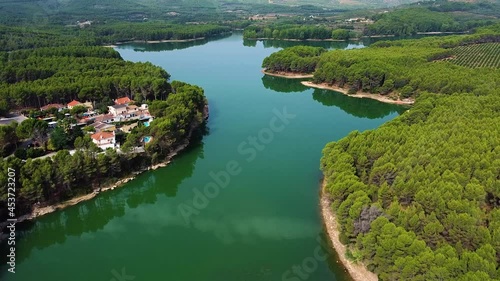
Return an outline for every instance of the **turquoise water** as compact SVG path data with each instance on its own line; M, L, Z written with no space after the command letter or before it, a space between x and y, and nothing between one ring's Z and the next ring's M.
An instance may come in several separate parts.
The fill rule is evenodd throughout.
M144 142L145 143L149 143L151 139L151 137L150 136L146 136L143 138Z
M124 273L131 278L124 280L230 281L308 280L312 281L349 280L335 256L323 242L324 232L319 215L318 194L320 178L319 161L324 144L343 137L353 130L370 130L397 116L404 109L370 100L353 98L334 92L306 88L297 81L265 76L260 72L262 59L279 49L258 41L254 46L245 46L240 34L199 45L192 44L185 48L179 45L160 44L154 46L154 51L148 51L147 45L134 44L117 48L124 60L151 62L164 68L176 79L203 86L210 105L210 115L207 135L165 168L144 173L121 188L102 193L94 199L42 217L31 223L20 225L25 230L18 232L16 275L5 273L6 267L1 268L0 279L23 281L41 280L60 281L120 280ZM326 253L327 260L320 258Z
M144 122L144 125L147 127L149 127L150 123L148 122Z

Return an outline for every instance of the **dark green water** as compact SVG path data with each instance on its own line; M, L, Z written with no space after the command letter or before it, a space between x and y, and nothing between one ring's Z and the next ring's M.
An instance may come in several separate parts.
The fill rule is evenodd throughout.
M155 46L154 52L133 50L146 48L140 45L121 46L118 50L124 59L134 61L149 61L166 69L173 78L202 86L210 103L209 132L202 141L180 156L168 167L143 174L121 188L101 194L95 199L37 219L18 234L16 274L5 273L7 267L2 267L1 280L94 281L170 280L185 281L349 280L331 252L326 259L318 259L329 249L320 242L324 234L319 214L318 191L320 178L319 163L322 149L327 142L340 139L351 131L372 129L397 116L402 108L369 100L352 98L333 92L305 88L297 81L263 76L260 71L261 60L278 49L257 43L255 47L244 46L241 34L218 40L185 48L165 44L166 51L161 51L161 45ZM209 174L227 170L228 164L239 173L228 177L228 185L206 202L194 202L196 189L202 193L207 183L214 187L215 181ZM280 121L275 112L284 112L295 117ZM248 139L257 135L258 145L254 148ZM186 215L185 210L195 210L196 214Z

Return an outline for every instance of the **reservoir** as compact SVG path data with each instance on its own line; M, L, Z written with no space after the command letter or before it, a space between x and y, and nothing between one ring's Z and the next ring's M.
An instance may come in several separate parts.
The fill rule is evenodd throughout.
M299 81L266 76L261 73L261 63L265 57L285 46L271 42L244 42L240 33L208 42L164 43L151 45L139 44L122 45L116 48L124 59L136 62L147 62L163 67L171 76L171 80L180 80L203 87L210 106L210 115L205 136L176 158L168 167L144 173L122 187L102 194L93 199L18 226L16 262L16 274L8 274L2 265L0 279L22 281L42 280L59 281L87 281L91 280L130 281L174 280L179 281L247 281L308 280L313 281L350 280L327 245L319 211L319 184L321 177L319 162L322 149L328 142L338 140L354 130L364 131L375 128L397 116L404 108L367 99L351 98L336 92L304 87ZM362 45L333 42L312 44L325 44L332 48L354 48Z

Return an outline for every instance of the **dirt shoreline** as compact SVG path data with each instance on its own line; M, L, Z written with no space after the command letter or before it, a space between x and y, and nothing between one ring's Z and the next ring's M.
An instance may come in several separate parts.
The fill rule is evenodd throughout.
M292 39L286 38L282 39L276 38L272 38L261 37L257 38L243 38L246 40L253 40L257 41L268 40L287 41L296 42L308 42L306 41L313 42L343 42L354 41L358 41L362 38L349 38L348 40L336 39L330 39L332 38L324 39Z
M379 94L373 94L359 91L355 94L348 94L348 90L334 85L330 85L325 83L320 84L316 84L312 82L308 81L302 81L301 83L306 86L315 88L331 90L336 91L351 97L360 98L368 98L376 100L385 103L395 104L402 105L412 105L415 101L412 99L395 100L391 99L386 96L383 96Z
M274 73L268 72L264 69L260 70L263 74L272 76L285 78L292 79L313 78L313 74L305 74L286 72L282 72Z
M161 40L134 40L119 42L117 42L113 44L104 45L103 47L115 48L119 46L119 45L131 43L145 43L149 44L164 43L186 42L190 42L194 41L203 40L206 38L204 37L197 37L199 38L185 39L181 39Z
M346 259L346 253L347 247L340 242L340 233L338 229L338 224L337 219L331 208L331 201L326 191L326 186L327 182L324 178L322 181L320 196L321 213L323 222L327 230L328 236L340 260L354 281L378 281L378 278L376 274L370 271L361 263L355 263Z
M190 144L190 140L192 133L196 127L192 127L185 141L169 154L167 156L164 161L159 163L142 169L131 174L124 178L122 178L116 182L105 186L93 191L90 193L76 197L60 203L39 208L38 207L34 207L31 213L18 217L16 223L18 223L27 220L31 220L67 207L75 205L81 202L89 200L97 196L99 193L121 187L126 183L136 178L140 174L147 171L165 167L170 164L173 158ZM209 115L208 103L205 107L203 114L204 119L207 120ZM2 240L4 233L0 231L0 242ZM0 230L3 230L6 225L0 225Z
M365 38L386 38L395 37L395 35L362 35L364 36L350 38L348 39L334 39L330 38L324 39L292 39L286 38L282 39L278 38L269 38L265 37L253 38L243 38L246 40L253 40L257 41L268 40L287 41L296 42L308 42L306 41L313 42L345 42L360 41ZM416 33L419 34L438 34L436 33Z

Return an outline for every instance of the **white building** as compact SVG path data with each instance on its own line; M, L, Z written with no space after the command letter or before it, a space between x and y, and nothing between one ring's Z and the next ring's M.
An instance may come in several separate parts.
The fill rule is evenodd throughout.
M114 116L115 116L126 113L127 111L127 105L125 104L114 104L116 105L108 106L109 112L111 114Z
M112 148L116 148L117 146L114 132L110 132L103 131L93 134L91 137L94 143L99 147L103 149Z

